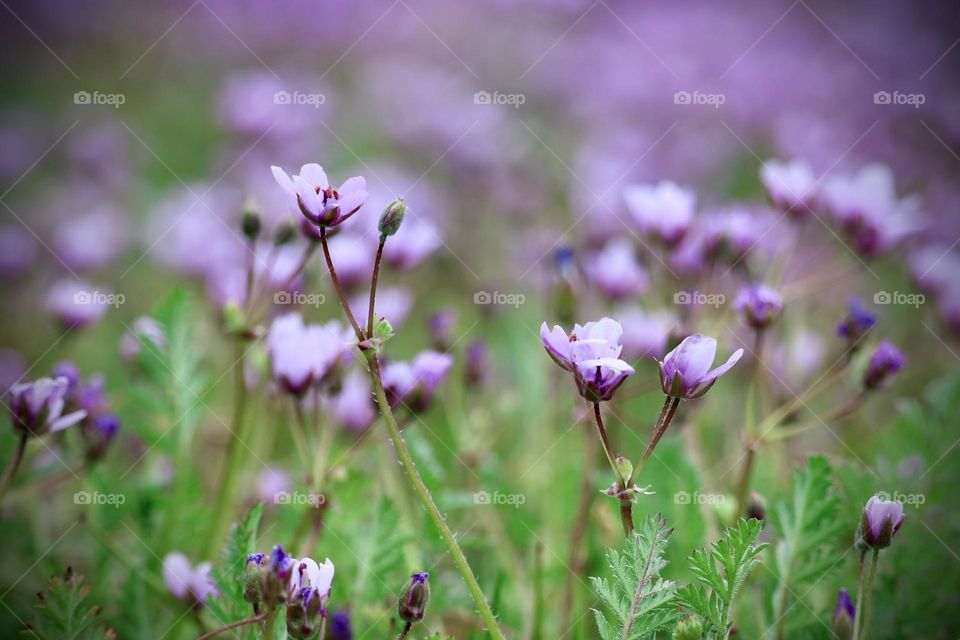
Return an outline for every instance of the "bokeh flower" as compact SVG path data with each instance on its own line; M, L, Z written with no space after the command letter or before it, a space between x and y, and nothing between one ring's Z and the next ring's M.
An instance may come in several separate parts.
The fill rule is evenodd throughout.
M274 379L285 391L297 396L302 395L309 387L323 383L334 368L349 351L352 343L351 335L338 321L331 321L323 325L305 324L300 313L293 312L277 317L273 322L266 338L266 347L271 363Z
M211 577L212 562L201 562L194 567L184 553L174 551L164 557L162 569L163 578L170 593L177 599L187 601L195 605L201 605L210 597L218 594L212 575Z
M783 300L779 293L767 285L748 285L741 288L734 301L734 308L745 324L755 329L764 329L779 318L783 310Z
M51 378L44 377L32 382L14 384L9 391L8 405L10 409L14 429L23 436L39 436L49 432L57 432L78 423L88 414L84 410L78 410L64 414L69 385L69 380L64 377Z
M764 163L760 171L760 179L772 203L781 210L795 217L799 217L809 214L813 207L816 199L816 180L812 167L803 160L795 159L787 162L771 160Z
M643 294L649 288L649 277L646 271L637 260L633 246L629 240L621 238L611 240L599 251L587 257L584 266L585 273L592 284L596 286L603 294L615 300L628 296Z
M628 208L642 233L655 236L668 245L673 245L680 241L693 225L696 195L692 189L683 188L670 181L662 181L653 185L629 185L623 193Z
M889 339L883 339L875 348L868 363L863 382L866 389L876 389L881 387L890 380L892 376L900 370L906 361L906 357Z

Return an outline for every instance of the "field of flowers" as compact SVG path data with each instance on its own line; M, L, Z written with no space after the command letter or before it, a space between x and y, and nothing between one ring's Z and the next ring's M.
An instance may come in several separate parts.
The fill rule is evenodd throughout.
M960 484L960 14L950 3L832 3L825 0L645 3L617 0L443 2L439 0L172 0L168 2L0 0L4 91L0 97L0 382L6 423L0 435L0 636L55 640L234 638L349 640L954 639L960 634L960 518L955 491Z

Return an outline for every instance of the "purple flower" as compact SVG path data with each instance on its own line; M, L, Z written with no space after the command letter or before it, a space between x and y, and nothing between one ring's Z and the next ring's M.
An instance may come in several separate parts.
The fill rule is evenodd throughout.
M329 633L328 640L353 640L353 632L351 626L350 617L348 612L344 610L338 610L333 612L330 621Z
M256 489L256 493L258 500L264 503L270 503L275 502L278 493L289 492L292 486L290 478L286 471L277 467L266 467L260 471L257 477Z
M626 296L643 294L649 286L649 275L636 259L632 243L625 239L615 239L608 242L602 250L588 257L584 266L586 274L590 281L598 287L603 294L615 300Z
M779 293L764 284L759 285L748 285L741 288L736 297L734 304L734 308L748 326L759 330L767 327L779 318L783 309L783 300Z
M277 317L271 326L266 339L266 348L271 361L275 381L286 391L294 395L302 395L310 386L322 384L333 369L349 351L351 344L351 336L340 323L333 321L323 325L305 325L299 313L294 312Z
M188 600L193 604L203 604L207 598L218 593L211 575L212 563L204 562L192 566L188 558L182 552L171 552L164 557L162 570L163 576L168 589L174 597L180 600Z
M294 211L298 210L307 218L319 226L334 226L338 225L354 214L364 203L367 197L366 182L363 177L351 177L338 190L331 186L323 169L319 164L311 163L302 166L299 175L290 176L279 167L275 166L270 167L275 179L286 192Z
M111 294L105 293L86 283L76 280L61 280L51 288L47 298L47 308L52 313L67 327L81 327L93 324L100 320L106 311Z
M905 518L903 504L899 501L887 499L880 495L874 495L867 502L862 512L861 522L858 528L856 538L857 547L862 551L869 549L882 549L890 546L894 536L902 525Z
M840 588L838 594L836 606L833 614L832 623L834 631L839 638L850 638L851 636L855 619L855 607L846 588Z
M661 383L664 393L671 397L687 399L697 398L705 394L719 377L731 369L743 355L743 349L739 349L722 365L710 370L716 355L717 343L715 339L698 334L686 338L659 363Z
M876 323L876 316L867 310L858 298L851 298L848 305L848 314L837 327L837 334L842 337L846 338L848 345L851 350L858 348L862 338Z
M866 389L875 389L884 385L890 377L901 369L906 359L905 355L889 340L886 339L877 344L869 361L864 377L864 385Z
M127 332L121 337L119 350L122 358L128 362L133 361L140 353L141 346L144 342L153 349L164 349L166 344L166 337L163 327L154 319L148 316L140 316L134 320Z
M665 354L670 332L677 321L667 313L662 311L649 313L639 308L634 308L618 314L618 320L625 329L621 339L624 354L633 360L651 356L659 359Z
M489 359L487 346L485 342L478 340L474 340L469 343L466 350L465 367L465 377L469 385L480 385L486 380L489 373Z
M771 160L763 164L760 171L760 179L772 203L781 210L796 217L802 216L809 213L816 198L815 184L816 180L813 170L808 163L801 160L794 160L787 162L782 162Z
M831 177L824 182L822 200L836 221L850 236L856 249L866 255L874 255L892 246L908 235L918 230L916 222L920 205L919 199L913 195L899 200L896 194L894 175L888 166L880 164L871 164L863 167L854 177Z
M56 230L53 240L53 245L58 256L72 269L80 270L100 268L110 263L126 248L129 240L129 223L126 217L119 209L106 205L101 205L81 215L70 215L70 224L60 225Z
M14 276L26 272L36 259L38 244L34 237L26 230L15 226L7 225L0 228L0 273L9 276Z
M430 341L433 347L438 350L443 351L449 350L452 345L453 332L456 327L458 317L456 310L449 308L444 308L432 313L428 319L428 330L430 337Z
M293 558L293 564L295 568L290 577L292 590L306 600L312 597L317 597L321 602L328 598L335 571L334 565L328 557L324 563L320 564L308 557L298 560Z
M575 325L569 336L559 325L549 329L545 321L539 331L545 348L553 360L564 369L573 372L579 393L590 402L608 401L627 376L634 373L634 369L619 357L623 347L618 343L623 332L621 325L613 319L604 318L596 322L590 322L583 326Z
M332 399L331 412L337 424L351 431L363 431L371 425L376 418L376 409L373 400L371 385L366 375L357 370L351 370L344 378L339 391Z
M696 194L690 189L683 188L670 181L662 181L654 185L629 185L623 193L627 206L642 233L658 236L665 244L672 245L680 241L693 225Z
M99 460L104 456L108 448L115 438L120 426L119 417L109 413L103 413L81 423L80 431L84 446L85 457L89 460Z
M63 416L70 381L66 377L51 378L45 377L29 383L14 384L9 391L9 404L14 429L22 435L32 435L39 436L49 432L57 432L77 423L88 415L84 410L77 410Z
M423 351L410 362L392 362L383 367L382 378L391 408L402 403L415 412L423 411L428 407L434 391L446 375L453 363L453 357L449 354L432 351Z

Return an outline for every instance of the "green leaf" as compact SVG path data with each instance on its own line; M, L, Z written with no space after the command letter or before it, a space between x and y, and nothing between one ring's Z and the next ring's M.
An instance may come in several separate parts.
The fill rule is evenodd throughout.
M810 612L817 609L812 602L801 606L790 606L790 599L797 594L807 594L813 585L839 564L843 551L836 548L835 542L849 524L838 517L839 499L832 490L832 471L826 459L819 456L810 456L806 465L795 472L792 484L792 495L790 499L779 502L770 514L770 521L778 537L775 547L777 586L772 595L773 617L786 629L797 633L800 628L818 625L817 618Z
M28 626L30 635L45 640L112 640L116 638L116 633L105 627L98 617L101 610L99 606L88 606L83 603L91 588L89 585L83 585L84 576L73 573L68 567L63 576L56 576L50 579L47 589L37 594L40 601L35 607L34 622Z
M219 595L210 599L208 606L216 619L222 621L239 620L252 614L250 606L243 598L242 574L246 564L247 555L255 551L256 547L257 533L264 506L262 503L256 503L240 521L234 524L230 531L220 556L220 561L214 571L214 575Z
M758 556L767 545L755 542L763 525L756 519L741 520L735 526L726 530L719 541L707 548L695 551L690 558L690 568L699 583L679 590L677 595L685 608L703 618L711 628L708 637L727 638L732 630L734 603L747 578L760 561Z
M672 529L666 528L666 521L660 516L645 518L626 542L621 553L612 549L607 551L608 564L612 572L611 579L596 577L590 579L595 591L609 613L594 609L595 617L602 640L635 640L654 637L657 632L673 625L678 617L678 612L674 602L677 586L675 582L662 579L661 572L667 563L664 556Z

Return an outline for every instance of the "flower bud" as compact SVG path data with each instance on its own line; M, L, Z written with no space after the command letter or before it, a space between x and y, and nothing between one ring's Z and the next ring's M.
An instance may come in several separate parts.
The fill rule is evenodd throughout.
M323 599L315 588L308 587L295 594L287 604L286 615L287 635L298 640L307 640L315 637L318 632L326 612L322 605Z
M901 369L906 359L905 355L888 340L883 340L876 347L869 361L863 382L865 389L870 390L880 388L897 372Z
M847 316L841 322L837 327L837 334L846 339L848 347L851 352L858 349L863 337L876 323L876 317L866 309L863 306L859 299L853 298L849 303Z
M846 588L841 588L838 593L837 603L832 620L832 630L835 636L841 640L852 640L853 629L855 617L855 607Z
M409 582L400 597L398 605L398 615L405 622L418 622L423 619L429 599L430 593L428 581L429 573L413 573Z
M252 202L247 202L244 207L241 224L243 235L252 242L257 239L261 231L262 226L260 216Z
M273 243L277 246L282 246L292 241L296 235L297 229L294 220L285 220L279 224L274 231L273 238Z
M266 570L265 555L262 553L252 553L247 556L247 561L242 576L242 583L243 589L242 596L244 600L252 605L255 611L259 611L260 605L263 599L263 593L266 577Z
M387 237L395 234L399 229L405 215L406 207L403 199L399 197L388 204L383 210L379 221L378 228L381 235L379 241L384 242Z
M746 504L745 513L747 519L755 519L762 522L766 519L767 508L765 499L761 495L756 492L751 492Z
M860 524L856 534L856 546L862 553L870 549L882 549L890 546L893 537L902 525L904 520L903 504L894 500L888 500L881 496L875 495L869 499L863 510Z
M349 612L345 610L338 610L333 612L330 621L327 640L353 640L353 633L351 625Z
M739 292L735 300L734 306L744 323L753 328L759 330L764 329L779 318L783 310L783 301L781 296L771 288L765 285L744 286Z
M100 460L105 454L109 446L113 441L120 426L119 419L113 414L106 413L95 416L90 420L81 422L81 437L83 441L85 456L88 461Z
M633 471L633 466L630 460L623 456L617 456L614 461L616 465L617 472L621 478L628 479L632 477Z
M262 601L269 609L286 603L290 590L291 580L296 563L295 559L285 553L281 545L275 545L266 564L263 584Z
M672 634L672 640L700 640L703 634L703 623L701 618L691 615L680 620L675 627Z

